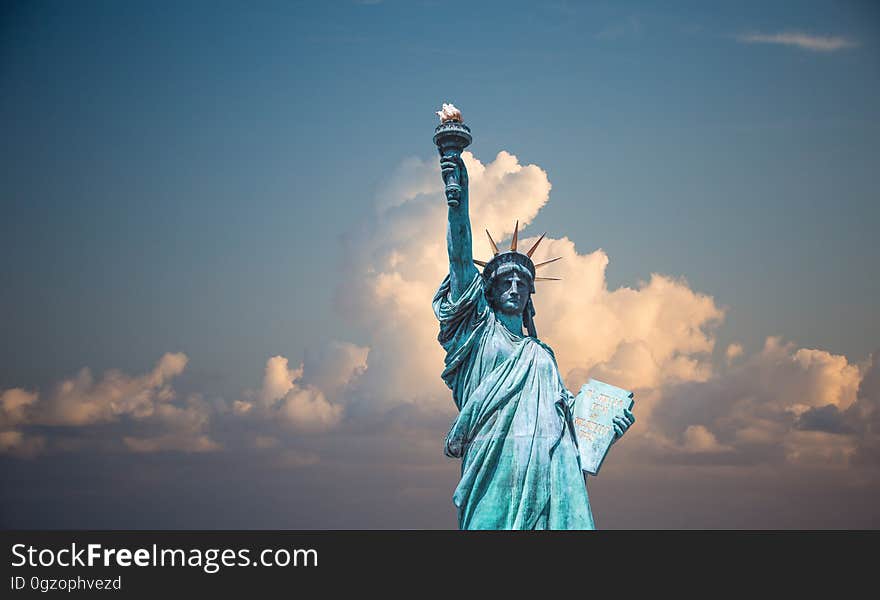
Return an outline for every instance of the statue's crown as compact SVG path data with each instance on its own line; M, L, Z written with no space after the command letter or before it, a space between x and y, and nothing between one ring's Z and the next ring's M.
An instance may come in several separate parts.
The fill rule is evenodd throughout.
M526 253L517 251L518 241L518 220L515 226L509 251L500 252L490 233L486 231L494 256L489 262L474 260L475 264L483 267L482 275L486 283L490 284L500 274L513 270L518 270L529 277L531 291L534 292L534 281L556 280L560 278L546 277L536 277L537 269L560 259L561 257L555 258L536 264L530 258L547 233L542 234Z

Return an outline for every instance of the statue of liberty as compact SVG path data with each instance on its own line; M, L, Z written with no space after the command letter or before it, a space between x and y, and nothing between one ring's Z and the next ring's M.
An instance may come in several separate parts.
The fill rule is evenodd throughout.
M462 460L461 478L453 496L461 529L594 529L594 524L572 423L571 408L575 397L563 383L552 349L538 338L534 321L535 311L532 299L535 282L548 278L536 277L536 270L558 258L534 265L531 257L544 235L525 253L518 251L518 223L509 250L500 251L487 230L494 257L487 262L473 260L467 171L459 153L470 141L470 131L462 124L460 112L451 105L445 105L435 139L441 154L441 170L447 186L448 216L447 239L449 271L433 299L433 309L440 323L439 341L447 354L442 378L450 388L459 414L445 440L445 454ZM628 409L623 417L614 418L615 439L623 435L635 420Z

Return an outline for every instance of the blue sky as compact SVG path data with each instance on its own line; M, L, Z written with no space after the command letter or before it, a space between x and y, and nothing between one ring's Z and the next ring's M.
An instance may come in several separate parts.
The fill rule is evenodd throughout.
M12 3L0 21L0 121L4 135L0 150L0 274L0 389L45 390L87 366L97 375L111 368L143 374L166 352L184 352L190 359L178 389L228 401L259 385L268 356L283 355L294 365L327 338L375 348L369 327L340 313L339 296L359 296L357 277L346 283L347 240L372 218L391 177L408 157L434 161L431 135L440 101L455 101L474 131L473 155L489 163L502 149L545 171L552 185L550 201L525 232L570 238L582 254L601 248L608 255L607 288L635 287L655 273L685 278L689 289L711 296L726 316L714 335L713 363L723 365L725 347L739 342L747 355L761 351L769 335L861 363L880 342L877 174L880 170L880 11L866 2L727 3L338 2L306 3Z

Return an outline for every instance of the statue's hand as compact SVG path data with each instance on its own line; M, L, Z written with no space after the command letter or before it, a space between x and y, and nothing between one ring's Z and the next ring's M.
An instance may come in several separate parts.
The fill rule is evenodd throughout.
M440 160L441 172L444 182L449 173L455 173L457 179L463 190L467 190L468 182L468 176L466 167L460 155L442 156Z
M614 441L616 441L622 437L626 431L635 423L635 418L630 409L624 409L624 417L616 416L613 419L613 425L615 433Z

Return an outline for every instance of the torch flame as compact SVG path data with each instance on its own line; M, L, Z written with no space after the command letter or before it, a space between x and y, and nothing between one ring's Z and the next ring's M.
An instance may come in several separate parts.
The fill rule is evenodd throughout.
M463 122L461 111L451 103L442 103L442 110L435 112L440 118L441 124L450 121L454 121Z

